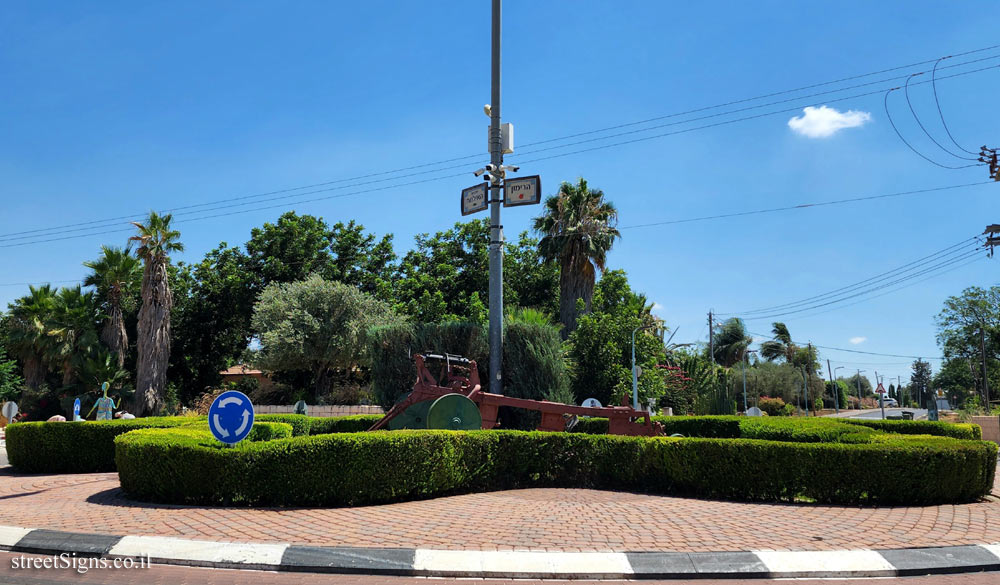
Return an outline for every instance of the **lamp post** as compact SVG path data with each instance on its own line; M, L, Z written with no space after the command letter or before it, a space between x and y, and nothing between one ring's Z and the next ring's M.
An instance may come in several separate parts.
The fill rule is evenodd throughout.
M743 385L743 392L744 414L748 411L747 400L746 375L746 370L748 366L748 353L757 353L757 350L747 350L744 352Z
M839 402L839 386L837 383L837 379L836 374L837 370L846 368L843 366L839 366L836 368L834 368L833 375L834 392L837 394L837 399ZM845 405L845 409L849 409L849 403Z
M861 394L860 375L862 373L867 371L858 369L857 372L857 386L859 401L859 409L861 409L861 402L862 398Z
M633 329L631 341L632 345L631 350L632 374L633 410L639 410L637 383L638 377L636 368L635 345L635 339L636 333L640 330L648 329L653 327L653 325L643 325Z

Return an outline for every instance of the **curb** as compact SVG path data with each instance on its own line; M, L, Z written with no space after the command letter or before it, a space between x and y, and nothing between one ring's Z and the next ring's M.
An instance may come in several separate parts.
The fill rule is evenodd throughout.
M67 554L84 557L129 558L145 557L155 563L218 568L439 577L564 579L782 578L885 577L989 571L1000 570L1000 544L991 544L926 548L869 550L703 552L695 553L661 552L569 552L448 550L385 548L314 547L275 543L244 543L205 541L153 536L119 536L0 526L0 549L15 552L49 554Z

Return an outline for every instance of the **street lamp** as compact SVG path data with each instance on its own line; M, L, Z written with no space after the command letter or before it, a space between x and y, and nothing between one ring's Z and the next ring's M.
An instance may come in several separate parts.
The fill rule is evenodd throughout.
M636 333L640 330L649 329L655 326L648 324L646 325L641 325L633 330L631 339L632 343L631 354L632 370L633 410L639 410L637 383L638 379L635 354L635 339Z
M836 372L840 369L845 369L845 366L839 366L836 368L834 368L833 377L834 379L832 380L834 387L834 391L836 394L836 400L840 401L839 400L839 386L837 383L837 377ZM845 409L849 409L849 403L845 405Z
M744 353L743 384L743 390L744 414L748 411L747 403L746 375L746 370L748 366L748 353L757 353L757 350L746 350Z

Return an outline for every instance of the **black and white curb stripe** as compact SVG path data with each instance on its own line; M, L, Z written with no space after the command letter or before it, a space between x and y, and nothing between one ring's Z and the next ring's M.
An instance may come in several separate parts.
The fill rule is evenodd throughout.
M680 553L662 552L623 552L462 551L395 548L312 547L275 543L245 543L202 541L153 536L117 536L0 526L0 549L16 552L49 554L74 553L79 556L146 557L155 563L213 567L318 572L434 576L447 577L592 579L639 578L711 578L876 577L1000 570L1000 544L911 549L815 551L767 551Z

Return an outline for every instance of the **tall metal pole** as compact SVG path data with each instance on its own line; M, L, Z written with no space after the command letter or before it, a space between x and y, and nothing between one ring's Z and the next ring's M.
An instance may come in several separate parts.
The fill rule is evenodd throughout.
M502 372L503 330L503 238L501 219L501 199L500 174L498 170L493 175L494 179L490 187L490 206L489 291L490 393L503 394ZM503 162L501 131L501 0L492 0L492 54L490 132L489 140L490 160L496 170Z
M862 397L861 387L860 380L860 375L863 371L859 369L857 371L857 379L856 377L858 395L859 399L859 410L862 409L862 403L861 405Z
M803 385L804 414L804 416L809 416L809 409L807 389L806 370L804 365L802 369Z
M982 372L983 378L984 400L984 405L988 412L990 408L989 399L989 389L987 375L985 343L985 334L982 322L980 328L981 336L981 350Z
M833 376L833 372L831 368L830 360L828 358L828 374L829 372L832 388L832 393L834 397L835 407L835 412L839 415L839 387L835 380Z
M632 333L631 359L632 365L632 382L633 404L633 409L638 410L639 406L638 399L637 383L638 377L636 368L635 345L636 332L645 327L641 326L634 329Z
M710 359L713 364L715 363L714 348L714 339L713 318L712 311L709 311L708 316L709 333L710 341Z

